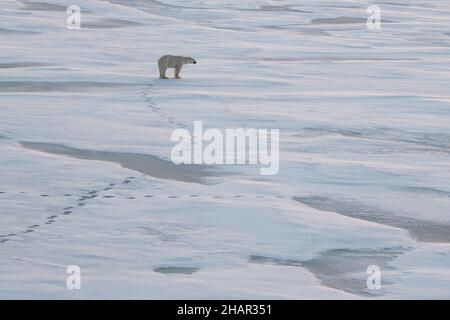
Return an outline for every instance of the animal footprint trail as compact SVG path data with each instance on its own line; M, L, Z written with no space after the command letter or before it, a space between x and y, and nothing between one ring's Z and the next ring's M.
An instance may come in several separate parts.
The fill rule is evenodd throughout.
M61 209L61 213L48 215L43 223L29 225L21 231L16 233L0 234L0 244L5 243L21 235L22 236L36 232L41 226L49 226L55 223L62 217L74 214L76 210L86 206L95 199L100 199L104 200L118 198L129 201L141 199L146 199L149 201L158 201L162 200L177 201L182 201L188 199L194 199L212 201L222 201L228 199L235 201L248 199L252 195L244 194L232 194L228 195L210 194L205 195L199 194L170 193L162 194L124 195L117 195L110 194L110 191L121 187L128 191L137 177L132 176L128 176L117 182L112 182L103 187L85 191L77 196L67 193L59 195L63 197L74 197L74 204L65 206ZM255 195L255 198L261 199L264 198L271 198L275 199L286 198L286 196L277 194L279 195ZM52 197L51 194L44 193L36 195L43 197ZM1 191L0 195L4 195L8 193Z
M180 128L185 128L188 127L184 124L176 121L171 117L164 113L161 107L157 106L156 104L151 97L151 88L153 87L153 83L152 85L149 85L148 89L142 93L142 95L147 105L150 109L151 111L164 120L172 125L176 126Z
M130 184L135 178L135 177L130 176L118 183L109 183L106 187L96 190L90 190L80 195L76 200L76 205L67 206L63 208L61 214L54 214L47 216L43 225L50 225L56 222L60 216L68 216L74 213L75 206L78 207L82 207L88 204L89 201L94 199L98 197L102 191L110 191L119 184L126 185ZM20 234L24 235L32 233L38 230L42 225L40 224L34 224L26 227L21 232L17 233L0 234L0 244L6 243L16 237ZM51 197L51 194L39 194L40 197ZM66 197L72 197L73 194L65 193L61 196ZM115 197L113 196L103 195L104 198ZM6 192L2 191L0 193L2 195L6 194ZM20 192L23 194L26 192Z
M64 210L62 214L64 215L68 215L72 213L72 211L73 207L71 206L69 206L62 209Z

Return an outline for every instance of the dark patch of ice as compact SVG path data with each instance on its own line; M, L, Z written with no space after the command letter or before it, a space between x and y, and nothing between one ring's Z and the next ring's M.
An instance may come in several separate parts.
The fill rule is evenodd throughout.
M367 18L349 17L338 17L334 18L319 18L313 19L311 20L311 24L316 25L326 25L335 24L333 25L340 24L358 24L362 23L366 24L367 20Z
M339 249L337 250L331 250L323 253L316 258L306 261L303 265L319 279L326 286L352 293L367 296L380 295L384 293L383 286L392 284L382 280L384 279L381 272L381 290L371 290L367 288L367 276L366 271L369 266L374 265L378 266L382 272L393 269L388 264L404 253L405 249L363 250L353 250ZM360 277L355 277L358 273Z
M51 3L30 1L19 1L24 5L23 10L36 11L52 11L59 12L63 11L64 13L67 9L67 6L60 5Z
M385 127L375 128L347 128L325 127L308 127L303 129L307 136L338 135L350 138L360 138L374 140L394 142L401 142L409 144L433 149L436 151L446 152L446 153L450 152L450 134L446 133L416 132L400 130L398 129ZM302 137L306 135L299 134L295 136Z
M427 187L413 187L409 186L404 188L403 189L409 192L417 193L422 194L428 194L441 197L450 197L450 191L447 191L439 189Z
M35 62L16 62L12 63L0 63L0 69L4 69L21 68L31 67L42 66L50 66L50 64Z
M293 197L294 200L318 210L338 213L350 217L394 227L401 228L409 231L411 235L421 242L450 242L450 224L442 222L431 221L405 216L390 212L353 201L333 199L326 196L303 196L299 197Z
M90 81L82 82L38 82L24 81L22 82L0 82L0 93L18 93L41 92L85 92L103 90L117 90L118 88L122 88L132 86L136 86L136 84L118 83L94 82L88 82Z
M93 21L82 21L81 26L81 28L90 29L108 29L119 28L135 26L141 26L142 24L137 22L125 20L117 19L101 19L103 20Z
M303 267L303 262L298 260L276 258L267 256L255 255L251 255L249 259L250 262L255 263L262 263L260 264L268 263L283 266L292 266Z
M330 250L322 253L317 257L310 260L304 261L289 259L284 259L258 255L253 255L248 259L252 263L266 263L283 266L301 267L306 268L312 273L326 286L354 294L365 296L377 296L385 293L383 287L392 283L384 281L381 275L381 290L371 290L367 288L367 276L366 271L369 266L375 265L379 267L381 272L394 269L388 264L406 251L406 249L400 248L389 248L377 250L364 249L354 250L342 249Z
M311 11L307 11L303 10L295 9L295 6L285 5L261 5L259 11L270 12L287 12L306 13L311 13Z
M8 29L4 28L0 28L0 35L3 34L9 35L7 34L16 35L18 34L23 35L32 35L41 34L41 32L32 31L18 30Z
M193 274L198 271L199 271L199 268L193 267L184 267L174 266L171 266L167 267L160 267L153 269L156 272L164 274L180 274L189 275Z
M78 149L69 147L62 145L49 143L29 142L20 142L22 146L26 148L51 154L64 155L79 159L111 162L119 164L123 167L129 169L160 179L174 180L202 184L209 184L205 179L209 177L217 176L217 173L212 171L212 167L199 165L176 165L171 162L152 155L128 153L102 151Z

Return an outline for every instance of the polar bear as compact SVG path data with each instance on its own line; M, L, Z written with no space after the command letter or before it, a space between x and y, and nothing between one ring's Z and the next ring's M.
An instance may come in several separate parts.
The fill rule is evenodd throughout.
M179 75L182 68L184 64L197 64L196 60L190 57L177 56L167 55L163 55L158 61L158 66L160 74L160 78L163 79L168 79L168 77L166 77L166 72L167 68L174 68L175 70L174 74L176 79L181 79Z

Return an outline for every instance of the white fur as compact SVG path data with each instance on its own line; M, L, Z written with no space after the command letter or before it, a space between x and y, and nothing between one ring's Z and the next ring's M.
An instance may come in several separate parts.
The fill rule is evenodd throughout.
M166 77L166 72L167 68L174 68L174 75L176 79L180 79L180 73L183 66L183 65L188 64L195 64L197 63L194 59L190 57L177 56L167 55L163 55L158 61L158 66L161 80L162 79L168 79L167 75Z

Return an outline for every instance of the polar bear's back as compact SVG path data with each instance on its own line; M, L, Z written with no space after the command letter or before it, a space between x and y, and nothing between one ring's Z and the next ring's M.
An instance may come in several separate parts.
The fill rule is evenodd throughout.
M176 66L183 63L183 57L181 56L167 55L163 55L165 56L160 57L158 61L158 65L162 65L170 68L174 68Z

